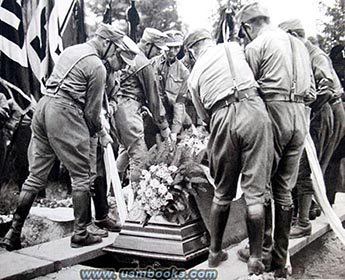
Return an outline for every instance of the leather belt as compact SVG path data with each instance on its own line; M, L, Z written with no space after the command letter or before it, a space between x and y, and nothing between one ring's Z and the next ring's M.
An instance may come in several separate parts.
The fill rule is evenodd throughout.
M222 108L227 107L232 104L236 102L239 102L246 99L251 98L249 97L259 96L259 94L256 88L252 88L248 89L242 90L236 92L236 93L230 95L221 100L217 101L208 111L210 115L214 114L216 111Z
M329 101L329 103L331 106L342 102L342 98L340 97L333 99Z
M292 96L288 94L262 94L262 98L265 102L278 101L287 102L300 103L304 103L304 96L300 95L294 95Z

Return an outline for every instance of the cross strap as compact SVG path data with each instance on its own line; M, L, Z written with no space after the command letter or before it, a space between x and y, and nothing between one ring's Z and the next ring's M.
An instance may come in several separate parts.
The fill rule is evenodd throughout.
M228 44L226 43L224 43L224 46L225 50L228 60L230 70L230 74L232 78L233 84L233 88L232 86L231 92L234 92L235 96L237 94L238 90L238 88L235 73L236 73L235 70L233 62L229 48Z

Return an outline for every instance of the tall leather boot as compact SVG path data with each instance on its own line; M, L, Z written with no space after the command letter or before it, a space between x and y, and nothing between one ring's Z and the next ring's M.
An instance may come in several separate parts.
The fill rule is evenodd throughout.
M273 240L272 235L273 227L272 206L271 202L268 203L268 204L264 206L265 216L264 236L263 247L263 263L265 266L265 270L268 271L270 270L272 258L272 252Z
M71 247L74 248L91 245L96 243L100 243L103 239L99 236L95 236L91 234L87 231L87 226L90 220L90 213L89 215L90 207L90 193L86 191L72 191L72 198L74 210L74 215L75 219L74 226L74 232L71 238Z
M274 244L273 248L272 255L271 271L275 271L274 272L275 277L282 278L287 278L287 271L285 267L286 263L288 247L289 243L289 236L293 211L293 207L286 207L279 205L275 205L275 221L274 240Z
M21 242L20 237L23 225L28 215L32 205L38 193L35 192L21 191L18 202L18 205L13 217L13 219L11 227L5 236L1 245L2 245L9 251L21 249Z
M97 177L94 182L94 196L92 196L95 208L95 216L96 220L101 220L105 218L108 214L109 211L109 207L107 199L107 193L106 178L104 177Z
M109 217L109 207L107 197L107 193L106 176L100 176L95 179L94 184L94 196L92 196L93 201L95 208L95 224L98 228L104 230L102 231L120 232L121 228L121 223L117 222Z
M273 222L272 217L272 206L270 201L268 204L264 206L264 215L265 217L264 232L262 256L262 261L265 266L265 270L269 272L271 265L272 254L271 256L272 250L273 241L272 238L272 226ZM245 247L238 250L237 254L239 259L244 262L248 262L250 255L250 248L249 244Z
M247 266L248 266L248 274L251 275L256 274L254 275L259 275L263 273L265 268L262 262L262 252L264 229L264 205L254 205L248 206L247 217L247 228L249 240L250 255Z
M226 252L222 250L222 243L224 231L227 223L230 211L230 205L219 205L213 202L212 205L210 215L210 223L211 239L209 252L208 263L208 267L217 267L221 262L227 260L228 256Z
M291 227L290 234L290 239L301 238L299 237L307 236L311 234L311 224L309 218L309 213L312 202L312 194L306 194L298 196L298 200L299 207L298 214L298 220L296 224Z

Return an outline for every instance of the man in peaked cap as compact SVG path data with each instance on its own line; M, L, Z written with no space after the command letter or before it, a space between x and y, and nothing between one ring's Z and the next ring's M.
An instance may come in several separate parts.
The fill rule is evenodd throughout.
M32 136L28 153L30 174L23 185L11 227L3 240L3 244L7 250L13 250L21 248L20 236L23 225L38 192L46 186L48 176L56 158L62 162L69 172L72 183L72 197L75 217L74 230L71 240L71 247L73 248L95 244L102 241L99 236L94 236L87 231L87 225L89 217L90 201L90 145L91 137L98 136L102 147L113 141L101 123L101 111L106 74L102 60L115 56L121 61L121 51L130 53L136 50L123 50L123 33L107 25L101 25L96 32L96 36L87 42L67 48L61 55L47 83L44 95L38 103L32 122Z
M141 39L139 43L139 48L141 49L148 59L150 59L158 55L162 51L167 51L168 49L166 42L168 38L167 35L160 31L156 29L147 27L144 31Z
M273 125L275 149L275 155L272 172L271 183L275 208L274 244L272 250L272 239L271 235L272 227L272 213L270 200L266 202L265 213L266 217L265 226L265 234L263 252L263 260L267 270L274 271L276 277L287 278L287 271L285 267L287 255L290 228L293 210L292 191L297 179L299 161L303 151L303 145L308 129L308 119L304 102L312 100L314 92L314 82L308 53L303 43L297 39L270 25L270 19L267 9L258 3L254 2L243 7L235 17L241 26L239 36L245 37L247 43L245 50L246 58L260 87L261 95L264 101ZM242 249L238 252L240 257L247 254L241 254L246 251Z
M153 58L153 64L158 84L159 94L166 112L166 116L171 130L171 138L175 143L177 139L177 135L181 130L186 115L185 112L185 100L187 92L187 87L182 87L186 82L189 75L189 71L176 57L183 43L183 34L179 31L175 30L171 30L164 33L168 36L166 43L168 50L162 54ZM156 140L156 135L159 131L158 127L152 123L151 118L147 117L145 120L145 139L149 148L155 144Z
M345 113L341 97L344 91L333 67L330 58L322 50L305 39L305 31L299 19L294 19L281 23L279 26L280 28L301 40L305 45L310 55L315 81L317 93L317 99L311 104L312 110L311 135L316 146L320 163L325 179L327 196L331 204L334 204L335 194L335 185L329 181L329 172L328 168L331 158L345 134ZM302 221L299 217L299 224L292 228L291 236L296 238L307 234L311 228L308 218L309 214L308 206L301 207ZM333 118L332 126L326 121ZM309 198L307 203L309 206ZM302 198L304 196L302 191Z
M105 169L103 158L104 153L103 148L99 143L97 135L95 137L91 137L91 147L90 160L91 166L90 170L91 178L91 188L93 192L92 199L94 203L95 215L95 219L92 223L91 208L89 214L89 223L87 229L90 233L103 237L108 237L108 231L115 232L119 232L121 229L121 225L109 216L109 207L107 199L107 189ZM122 40L116 41L116 43L119 48L118 54L103 60L107 70L107 76L104 96L108 99L108 102L103 102L109 104L108 108L104 108L110 118L116 109L116 100L115 96L117 91L118 86L115 82L114 76L116 72L126 67L133 66L135 65L135 56L139 53L139 49L135 43L128 37L124 35ZM109 133L110 126L107 122L106 118L102 118ZM110 131L111 135L115 137L114 131Z
M143 36L138 45L140 52L135 59L135 66L129 67L122 72L120 80L121 87L117 95L117 109L114 116L120 143L119 155L117 159L117 167L122 178L128 166L129 160L130 178L134 186L139 181L146 157L147 147L144 138L144 125L143 118L141 113L143 106L148 106L154 122L159 128L161 136L165 139L170 139L170 129L167 121L165 117L165 112L159 96L157 84L152 63L150 59L157 55L163 50L168 50L166 43L167 36L159 30L147 27L144 31Z
M202 30L195 30L186 37L184 42L189 51L193 51L196 61L188 80L188 87L193 97L192 99L199 116L210 128L210 136L208 144L210 172L214 179L216 187L210 213L210 226L211 240L208 261L209 267L215 267L227 259L227 254L222 248L222 239L230 211L231 200L235 199L240 172L245 174L240 181L247 207L247 215L246 219L250 246L250 255L248 263L248 275L258 275L264 273L264 266L262 262L262 247L264 224L264 204L267 193L266 188L269 182L273 157L273 145L272 126L263 101L260 97L258 91L258 85L246 60L242 49L237 42L232 42L215 45L209 32Z

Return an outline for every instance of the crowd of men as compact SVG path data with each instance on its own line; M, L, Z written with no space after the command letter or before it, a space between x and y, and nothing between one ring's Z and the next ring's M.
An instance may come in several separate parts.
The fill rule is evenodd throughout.
M345 113L342 100L344 84L340 81L328 55L308 40L300 20L295 19L281 23L278 28L272 25L266 8L255 2L243 7L236 15L238 30L238 40L217 44L206 29L197 29L185 35L176 30L164 32L148 27L137 45L120 30L112 26L103 24L97 29L94 38L83 44L73 46L65 50L56 64L37 105L31 121L31 138L28 151L29 173L25 181L18 182L21 191L11 227L1 244L9 250L21 249L20 238L22 227L38 192L46 187L49 174L57 158L67 168L71 179L75 223L71 243L72 248L99 243L108 231L120 231L121 226L108 216L107 190L102 159L103 148L115 141L119 144L117 162L120 178L123 180L128 169L132 186L139 182L148 149L159 140L175 145L183 128L203 123L209 130L208 155L209 168L216 185L214 197L210 210L210 230L209 267L216 267L228 258L227 252L222 249L222 240L232 201L236 196L237 184L241 173L241 184L247 208L247 225L249 244L238 251L238 257L248 263L248 275L260 275L265 272L273 272L275 277L287 278L286 266L289 239L311 235L309 215L313 194L310 166L304 148L305 137L309 132L313 140L324 177L339 177L340 151L344 147ZM1 137L12 112L7 102L0 94ZM333 205L335 197L334 185L326 180L329 201ZM344 47L337 47L330 56L336 59L341 53L344 62ZM95 207L95 226L91 221L91 191ZM193 107L186 105L192 99ZM199 120L193 118L196 110Z

